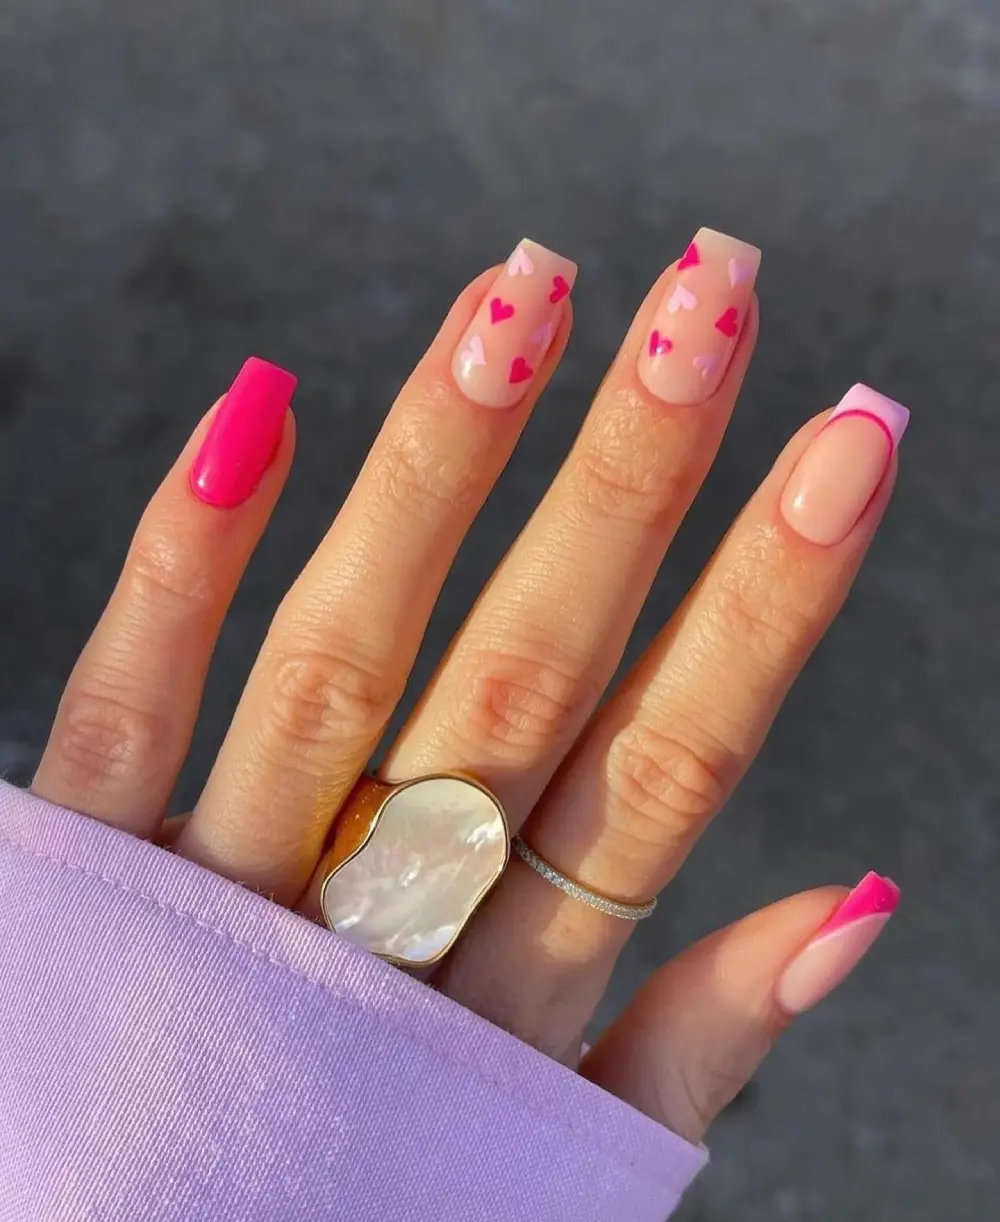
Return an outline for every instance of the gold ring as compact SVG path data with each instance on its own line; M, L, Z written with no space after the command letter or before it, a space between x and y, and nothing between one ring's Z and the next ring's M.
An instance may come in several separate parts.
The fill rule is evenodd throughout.
M383 959L403 967L427 967L439 961L449 951L472 916L504 872L509 860L511 840L507 816L497 797L472 777L446 771L419 777L395 785L364 775L337 816L333 841L322 862L320 903L325 923L333 931Z

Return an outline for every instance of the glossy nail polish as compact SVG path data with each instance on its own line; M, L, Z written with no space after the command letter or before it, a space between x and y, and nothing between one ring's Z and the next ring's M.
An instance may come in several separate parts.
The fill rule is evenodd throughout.
M455 352L452 369L457 384L468 398L483 406L502 408L514 406L527 392L554 337L577 274L577 264L526 238L520 242L488 291L483 302Z
M692 405L705 401L718 389L730 362L747 315L761 259L759 248L705 227L697 232L669 278L638 361L638 377L653 395L669 404Z
M274 458L281 440L285 416L297 383L294 375L259 358L252 357L247 360L231 388L216 411L190 473L190 487L200 500L215 507L232 508L242 504L252 495Z
M781 512L788 525L807 541L827 546L841 542L858 522L878 488L909 422L908 409L860 383L849 390L797 463L781 496Z
M775 994L778 1005L787 1013L798 1014L811 1008L841 983L860 961L879 935L899 903L901 889L891 880L871 871L857 886L786 968L778 983Z

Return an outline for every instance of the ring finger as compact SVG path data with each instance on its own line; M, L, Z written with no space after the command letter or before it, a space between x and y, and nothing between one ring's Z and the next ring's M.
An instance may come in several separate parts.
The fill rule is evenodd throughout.
M892 491L898 442L907 423L907 410L864 387L854 387L830 416L813 420L793 439L728 535L687 599L582 738L527 823L524 838L543 859L584 887L627 903L645 902L666 884L754 758L787 691L845 598ZM565 895L520 861L513 861L500 886L443 969L442 987L460 1001L557 1056L575 1059L582 1031L604 989L618 953L634 927ZM488 945L490 972L478 971Z

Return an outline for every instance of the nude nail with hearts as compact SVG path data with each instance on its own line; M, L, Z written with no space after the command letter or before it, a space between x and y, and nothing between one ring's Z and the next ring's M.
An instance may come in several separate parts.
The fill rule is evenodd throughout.
M650 321L647 341L638 358L639 378L654 397L669 404L686 406L703 403L716 393L725 376L750 309L762 253L756 247L711 229L700 229L667 276L663 294Z
M452 363L453 378L467 398L480 405L493 408L509 408L520 402L528 392L560 327L577 274L576 263L526 238L516 246L487 292L458 345Z

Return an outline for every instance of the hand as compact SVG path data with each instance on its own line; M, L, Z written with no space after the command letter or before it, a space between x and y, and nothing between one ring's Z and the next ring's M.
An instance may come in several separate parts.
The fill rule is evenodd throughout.
M713 461L753 351L759 322L754 288L759 252L706 229L655 285L639 312L560 473L486 588L387 757L380 776L393 782L436 770L466 771L493 789L533 850L585 887L631 904L659 894L754 758L788 688L843 601L891 493L906 410L865 388L854 388L836 415L812 418L788 444L678 611L600 711L595 712L668 546ZM376 747L406 682L433 606L462 538L506 461L569 340L574 264L525 241L506 266L488 271L464 291L393 407L340 514L276 613L205 789L189 818L163 822L192 734L210 658L233 594L289 472L294 444L291 376L256 360L202 422L142 517L115 593L70 677L32 789L40 795L139 836L170 841L175 851L316 919L319 860L336 815ZM796 895L705 939L659 970L624 1014L580 1061L581 1037L633 926L568 897L515 857L502 879L433 976L434 986L696 1142L793 1016L823 997L857 962L897 902L895 885L872 875L850 896L838 886Z

